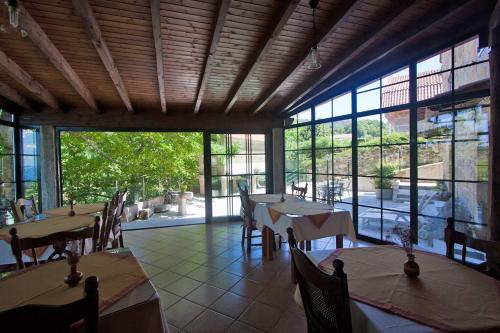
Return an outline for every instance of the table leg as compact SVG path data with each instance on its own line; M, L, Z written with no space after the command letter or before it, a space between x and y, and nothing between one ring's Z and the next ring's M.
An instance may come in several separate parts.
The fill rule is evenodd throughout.
M299 243L299 247L302 251L303 250L305 249L304 242L305 241L300 241Z
M262 256L265 257L267 256L267 229L268 229L265 225L262 230L261 236L262 238Z
M291 281L293 284L297 284L297 275L294 262L292 257L290 261L291 269Z
M268 258L271 262L273 259L273 246L272 239L274 236L274 235L273 231L269 228L267 230L267 244L268 254Z
M306 242L306 251L311 251L311 242L312 241L308 240Z
M342 248L343 248L343 235L336 235L336 247L337 249Z

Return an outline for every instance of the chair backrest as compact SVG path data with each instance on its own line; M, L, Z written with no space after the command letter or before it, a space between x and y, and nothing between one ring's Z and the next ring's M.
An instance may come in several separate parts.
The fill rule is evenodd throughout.
M307 193L308 189L308 183L306 183L305 187L297 187L293 181L291 187L292 191L292 195L298 198L303 199L304 199Z
M99 217L95 217L95 221L94 226L78 229L78 230L59 232L36 238L19 238L15 227L11 228L9 232L11 236L11 249L13 254L16 259L17 268L22 269L26 267L22 258L23 251L31 250L32 255L35 265L39 264L35 248L52 245L54 250L50 255L46 261L49 262L56 259L56 255L60 257L64 257L64 254L69 254L66 249L68 241L81 241L81 255L85 254L85 239L92 238L92 251L96 251L99 232Z
M347 277L343 270L344 264L340 259L335 259L333 263L334 271L333 275L328 275L316 267L301 250L296 247L296 241L294 237L292 228L287 229L290 250L292 254L292 262L294 266L301 296L308 323L308 332L330 332L347 333L352 332L352 327L349 300Z
M116 192L109 203L105 203L102 215L102 220L99 239L97 249L99 251L105 250L107 248L110 237L111 232L115 224L117 212L118 210L119 192Z
M246 185L242 187L239 183L237 184L238 188L240 197L241 205L243 212L244 221L245 225L250 226L251 226L253 219L253 208L252 208L249 196L248 189Z
M91 276L85 279L85 291L84 298L74 302L60 306L38 305L27 305L2 312L0 312L0 323L2 323L2 331L9 332L38 332L42 333L65 332L71 332L71 325L83 319L86 333L97 333L98 325L98 310L99 303L98 280L97 276Z
M126 187L123 192L118 195L118 200L116 214L113 224L112 228L112 232L113 238L111 243L113 248L118 248L119 246L123 246L122 230L121 229L122 217L128 192Z
M466 264L467 248L475 249L486 254L486 261L478 265L467 264L481 271L498 279L500 278L500 242L488 240L478 239L470 237L464 233L455 230L455 223L454 218L450 217L447 220L447 225L445 229L446 255L449 259L454 259L454 250L455 244L459 244L462 246L461 253L461 260L462 264Z
M20 207L14 200L11 200L9 201L10 205L12 214L14 221L14 223L18 223L23 222L24 218L24 215Z

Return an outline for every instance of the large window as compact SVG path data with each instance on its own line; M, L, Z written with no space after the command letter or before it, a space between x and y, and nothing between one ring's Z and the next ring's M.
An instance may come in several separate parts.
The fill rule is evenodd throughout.
M352 211L359 235L382 241L394 241L393 226L404 224L413 230L419 245L444 253L444 220L451 215L457 220L457 229L477 237L486 237L487 178L488 158L489 90L488 49L479 48L478 38L474 37L402 68L355 87L351 90L319 103L295 116L291 125L285 126L285 171L287 187L293 181L303 184L307 181L315 190L311 199L331 203L336 207Z

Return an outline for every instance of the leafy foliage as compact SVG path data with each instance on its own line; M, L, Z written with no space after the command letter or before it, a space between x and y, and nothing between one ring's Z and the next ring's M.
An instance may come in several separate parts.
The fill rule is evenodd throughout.
M61 158L63 181L63 195L65 199L72 192L77 202L98 202L110 197L115 190L116 181L120 188L128 187L131 193L131 200L142 198L142 180L145 175L145 198L161 194L168 189L174 189L179 190L184 184L189 188L197 187L197 179L199 172L199 159L203 152L203 139L201 133L183 132L169 132L165 133L151 132L62 132L61 137Z

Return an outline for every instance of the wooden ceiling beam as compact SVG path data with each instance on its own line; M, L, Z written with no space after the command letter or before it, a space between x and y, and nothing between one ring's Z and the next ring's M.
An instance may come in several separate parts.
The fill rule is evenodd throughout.
M2 51L0 49L0 68L4 70L9 76L33 94L35 96L49 106L56 110L60 110L59 104L53 95L48 91L39 83L36 81L25 71L11 59Z
M204 67L202 72L201 77L200 83L197 91L195 104L194 113L198 114L206 87L212 66L213 58L218 44L230 3L230 0L220 0L220 2L216 20L215 27L213 31L210 43L209 51L205 59Z
M241 90L252 76L263 57L268 51L277 37L278 37L289 19L295 10L299 3L299 0L288 0L287 2L280 10L279 18L272 21L276 22L270 30L260 46L255 53L246 69L241 74L234 85L224 107L224 113L228 114L236 102L239 94Z
M104 39L99 25L95 17L92 9L88 1L89 0L72 0L73 5L78 15L82 18L83 24L100 58L109 74L112 81L126 108L130 112L134 112L129 96L123 81L115 63L112 55Z
M33 18L30 14L22 5L18 0L18 6L20 13L20 28L24 29L27 32L30 39L42 52L54 66L65 78L75 90L94 111L99 112L97 104L94 98L89 90L77 74L58 49L53 43L37 22Z
M396 23L398 18L407 14L410 15L419 3L417 2L408 6L401 8L394 15L371 34L364 38L344 52L344 57L340 57L341 60L325 66L325 70L322 74L309 79L293 91L291 95L286 97L287 100L286 105L279 107L281 113L289 112L298 108L332 88L333 85L337 85L349 78L365 69L377 61L394 51L404 46L407 41L417 37L441 22L456 15L460 12L466 12L480 5L480 0L473 0L471 1L457 1L439 11L431 13L411 29L400 34L395 38L381 45L376 54L372 54L370 60L361 64L357 63L354 70L349 71L340 77L337 75L349 62L366 51L378 39L393 28Z
M2 82L0 82L0 95L15 103L15 104L26 109L31 109L30 103L20 94L17 91L6 84Z
M288 69L288 70L284 72L268 91L263 94L258 100L252 108L251 113L255 114L261 111L263 108L282 87L287 80L295 74L307 59L311 48L316 43L320 44L334 31L349 18L352 13L362 4L362 0L352 0L348 1L344 1L335 12L327 21L324 28L320 31L319 38L310 41L310 43L304 48L296 59Z
M160 97L161 109L163 114L167 114L166 99L165 82L163 61L162 42L161 33L160 10L160 0L150 0L151 13L152 21L153 33L155 49L156 63L158 81L159 93Z

